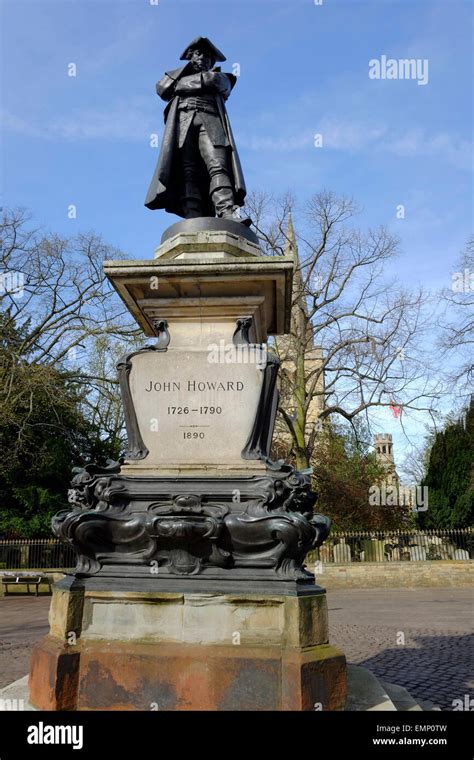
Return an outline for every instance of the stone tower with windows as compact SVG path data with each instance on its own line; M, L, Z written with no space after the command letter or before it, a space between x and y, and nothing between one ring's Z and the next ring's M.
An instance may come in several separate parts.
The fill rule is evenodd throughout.
M393 485L398 487L400 484L400 480L396 470L393 449L392 435L388 433L375 434L374 444L377 461L385 468L387 473L386 480L386 485Z

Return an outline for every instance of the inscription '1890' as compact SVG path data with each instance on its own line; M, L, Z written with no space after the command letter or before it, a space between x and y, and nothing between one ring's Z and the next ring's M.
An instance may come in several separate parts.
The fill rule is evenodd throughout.
M169 392L185 390L189 392L219 391L229 392L242 391L246 388L243 381L228 381L224 382L212 381L199 381L195 380L162 382L158 381L155 382L150 380L148 384L145 388L145 392Z

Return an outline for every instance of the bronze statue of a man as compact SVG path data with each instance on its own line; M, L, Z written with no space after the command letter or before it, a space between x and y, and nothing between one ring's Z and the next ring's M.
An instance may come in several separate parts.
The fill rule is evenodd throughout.
M236 208L243 205L246 192L245 184L238 154L224 103L236 83L236 78L233 74L221 72L220 68L214 68L216 61L226 61L225 56L206 37L198 37L190 43L181 56L181 60L189 61L182 67L168 72L156 85L157 94L168 103L164 111L165 127L159 158L144 204L151 209L164 209L185 218L216 216L224 219L232 217ZM237 221L250 225L250 220L245 218Z

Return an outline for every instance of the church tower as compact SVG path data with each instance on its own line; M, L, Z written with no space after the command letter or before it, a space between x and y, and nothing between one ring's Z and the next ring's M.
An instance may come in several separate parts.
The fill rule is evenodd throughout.
M321 347L315 346L312 326L310 322L307 300L308 285L302 274L295 231L290 212L288 219L285 248L284 252L286 256L294 256L294 270L292 296L291 331L289 335L280 336L275 339L275 347L281 362L281 382L282 402L291 414L295 407L294 390L296 383L296 361L303 345L304 351L304 370L307 381L307 388L314 373L318 373L323 360L323 353ZM306 416L305 437L309 437L325 405L324 386L324 373L321 372L313 395L310 401ZM283 429L282 425L277 425L278 432L284 439L290 434Z
M386 484L398 486L400 485L400 480L396 470L394 457L392 435L388 433L384 433L380 434L376 434L374 440L374 444L377 461L385 468L387 473L386 480Z

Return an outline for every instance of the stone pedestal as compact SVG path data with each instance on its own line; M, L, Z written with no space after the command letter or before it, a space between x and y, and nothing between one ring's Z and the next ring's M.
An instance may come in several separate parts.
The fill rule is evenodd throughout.
M197 348L196 339L201 347L222 338L231 344L237 318L252 317L249 338L251 344L266 341L268 335L289 332L291 313L291 292L294 261L290 256L264 256L255 241L237 235L235 230L243 227L234 221L229 232L221 219L224 228L193 232L194 219L174 225L179 231L165 239L155 252L154 260L132 260L106 261L104 265L105 272L125 304L147 336L156 336L156 320L168 320L170 332L170 348Z
M51 632L34 650L30 678L30 700L36 708L48 710L343 710L347 696L345 657L328 643L326 594L316 588L304 595L240 593L181 593L90 590L79 582L68 579L55 586L50 615Z
M177 223L165 233L153 261L105 262L106 274L146 335L155 337L154 343L123 356L118 369L129 447L120 461L101 468L91 464L74 476L69 494L70 507L53 518L53 532L76 549L78 560L74 575L55 588L51 612L51 633L34 649L30 679L31 702L42 709L341 709L345 703L345 658L328 644L325 594L303 564L307 552L320 546L328 534L331 521L313 511L316 500L308 474L271 459L270 451L278 399L278 358L267 348L267 337L290 331L293 258L262 256L255 234L235 221L198 219Z

